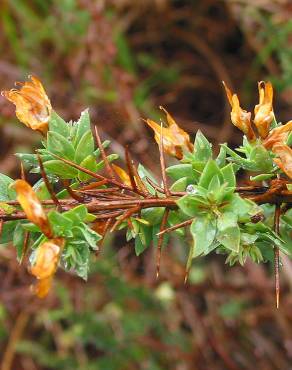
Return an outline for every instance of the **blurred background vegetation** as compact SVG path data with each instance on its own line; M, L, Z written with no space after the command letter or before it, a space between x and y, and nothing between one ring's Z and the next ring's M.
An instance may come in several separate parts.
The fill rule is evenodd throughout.
M92 119L102 130L103 137L111 139L113 150L122 156L123 146L129 144L134 157L156 173L157 146L140 118L159 117L158 105L163 105L172 113L182 127L193 136L199 127L215 146L220 142L239 143L241 135L230 125L229 110L222 88L222 80L239 93L244 107L251 108L257 101L257 81L270 78L276 89L275 110L278 120L285 122L292 117L292 3L288 0L62 0L3 0L0 5L0 78L1 90L11 88L14 81L22 80L32 73L42 79L55 110L66 119L76 119L84 108L89 107ZM44 370L48 369L107 370L189 370L292 369L292 266L286 262L282 270L282 299L279 311L274 310L273 276L269 268L248 263L243 267L226 267L220 255L194 261L188 284L183 285L185 252L180 242L172 240L163 254L160 280L155 279L154 251L150 249L137 259L132 248L120 234L108 239L99 255L93 257L91 274L87 283L59 271L54 290L43 302L34 298L28 288L32 280L25 267L17 264L13 247L0 248L0 348L1 370ZM19 164L12 153L33 150L41 138L17 122L12 105L0 99L0 171L11 176L19 177Z

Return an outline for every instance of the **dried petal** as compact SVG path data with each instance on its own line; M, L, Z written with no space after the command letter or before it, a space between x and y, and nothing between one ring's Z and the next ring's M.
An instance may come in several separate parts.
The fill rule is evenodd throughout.
M45 279L49 277L53 276L56 271L61 252L63 248L64 244L64 238L54 238L56 239L51 239L45 242L39 246L36 252L36 258L35 263L32 267L30 271L32 275L34 275L38 279Z
M16 180L13 185L17 193L17 199L24 211L28 219L40 228L45 235L50 238L52 235L51 229L46 215L43 209L42 205L33 189L26 181L22 180Z
M275 158L274 161L278 166L286 175L292 179L292 150L288 145L280 144L275 144L272 149L274 153L279 157Z
M240 107L240 105L239 100L237 95L232 93L223 81L223 83L227 97L232 108L231 115L231 119L232 123L244 133L248 139L248 140L252 141L256 139L256 136L251 126L251 113L244 110Z
M23 86L19 89L12 89L9 91L2 91L1 95L16 105L16 115L18 119L28 127L34 130L39 131L45 135L48 129L48 124L50 117L52 108L51 104L41 83L38 78L33 76L29 76L32 80L27 82L21 83L17 83L17 85Z
M38 280L36 284L33 288L33 292L40 298L45 298L48 294L51 288L52 284L52 277L49 277L49 278Z
M289 134L292 130L292 120L281 126L273 129L269 134L267 138L263 141L263 145L264 145L266 149L270 149L276 144L285 144Z
M120 178L125 185L130 186L131 186L130 176L129 176L125 170L118 166L114 164L112 164L112 166L114 170Z
M270 82L264 83L266 82L262 81L258 83L259 97L259 104L255 106L255 110L254 111L255 115L254 122L261 137L266 138L269 132L270 126L274 118L273 105L272 107L273 97L273 88Z
M31 274L35 276L39 280L34 288L35 294L40 298L44 298L48 293L52 284L52 279L57 269L58 264L65 241L63 238L54 238L56 239L51 239L39 246L36 252L36 259L35 263L30 270Z
M184 130L179 127L173 118L164 108L160 107L166 114L168 128L162 127L163 142L163 146L166 153L175 157L182 160L183 154L183 150L192 151L193 149L193 145L190 141L190 137ZM145 122L152 128L155 134L155 139L158 144L160 143L161 135L161 126L155 122L149 119Z

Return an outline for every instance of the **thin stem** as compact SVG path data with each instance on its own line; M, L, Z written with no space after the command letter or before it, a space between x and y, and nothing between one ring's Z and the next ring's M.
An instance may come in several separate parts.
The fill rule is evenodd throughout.
M112 180L115 180L115 174L106 155L99 135L97 126L95 124L94 129L94 135L99 149L103 160L105 164L106 169L110 176Z
M160 265L161 261L162 247L164 238L164 234L160 234L158 238L157 250L156 265L156 278L158 278L160 273ZM160 228L161 233L163 231L167 223L169 213L169 209L167 207L164 212Z
M163 138L163 130L162 123L161 121L160 132L160 140L159 144L160 160L161 171L162 175L163 185L166 196L170 196L170 192L168 187L167 180L165 165L164 147Z
M50 194L50 195L58 210L61 211L62 208L60 203L58 199L48 178L45 171L42 160L38 152L37 153L37 158L39 163L41 175L43 179L47 189Z
M275 286L276 304L276 308L279 308L280 290L279 268L280 263L279 248L280 247L276 246L274 248L274 264L275 282ZM274 216L274 230L277 235L279 235L280 225L281 205L282 204L276 204Z
M178 224L172 226L163 230L156 234L158 236L165 234L183 227L185 227L189 225L193 222L194 219L190 219L185 221L184 221Z

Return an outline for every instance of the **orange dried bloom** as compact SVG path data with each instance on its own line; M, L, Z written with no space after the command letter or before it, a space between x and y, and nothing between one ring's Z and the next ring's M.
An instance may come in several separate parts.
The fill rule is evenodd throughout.
M291 120L284 125L274 128L269 134L267 138L263 141L263 145L264 145L266 149L270 149L276 144L285 144L289 134L292 130L292 120Z
M166 153L175 157L179 159L183 159L183 150L193 151L193 145L190 141L190 137L184 130L179 127L171 115L162 107L159 107L166 113L166 117L168 126L168 128L162 127L163 142L163 146ZM153 130L155 134L155 139L158 144L160 144L161 136L161 126L155 122L147 118L146 122Z
M251 126L251 112L248 112L242 109L240 106L239 100L237 95L232 93L228 87L226 85L224 81L223 82L227 97L232 109L231 114L231 119L232 123L244 133L248 139L248 140L252 141L256 139L256 136Z
M50 238L52 234L48 219L44 211L41 203L36 194L30 185L26 181L22 180L16 180L13 185L17 193L17 199L24 211L28 219L40 228L45 235Z
M288 145L280 144L275 144L272 149L275 154L276 154L278 158L275 158L274 161L278 166L288 177L292 179L292 150Z
M118 166L114 164L112 164L112 166L114 170L120 178L125 185L130 186L131 186L130 176L129 176L125 170Z
M254 122L261 137L265 139L268 135L270 126L274 118L273 105L272 107L273 99L273 88L271 82L266 82L262 81L258 83L259 97L259 104L255 106L255 110L254 111L255 115Z
M37 295L41 298L45 297L48 293L50 289L52 282L52 278L56 271L62 250L64 246L65 240L62 238L54 238L56 239L51 239L39 246L36 252L36 259L35 263L31 268L30 272L39 280L34 290Z
M50 101L47 96L42 84L39 79L33 76L29 76L32 80L24 83L20 82L16 83L22 87L19 89L12 89L8 91L2 91L1 94L7 99L13 103L16 107L16 115L18 119L28 127L34 130L39 131L45 135L48 129L48 124L50 117L52 108Z

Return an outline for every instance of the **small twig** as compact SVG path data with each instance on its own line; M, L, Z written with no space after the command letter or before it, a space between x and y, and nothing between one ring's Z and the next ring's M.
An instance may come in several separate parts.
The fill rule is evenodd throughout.
M99 135L97 126L95 124L94 129L94 134L96 141L98 147L100 151L102 159L103 159L106 169L108 172L112 180L113 179L114 181L115 177L116 179L115 174L106 155Z
M21 265L25 257L28 250L30 237L30 232L28 231L26 231L24 239L23 249L21 257L19 263Z
M55 204L58 211L61 211L62 209L61 205L58 199L48 178L45 171L42 160L38 152L37 153L37 158L39 163L41 175L43 179L47 189L51 196L51 198Z
M279 268L280 263L279 248L280 247L276 246L274 248L274 262L275 282L275 286L276 304L276 308L279 308L280 290ZM281 208L281 204L276 204L274 216L274 230L277 235L279 235L280 223Z
M160 163L162 175L163 185L165 192L166 196L170 196L170 192L167 183L167 179L165 165L164 149L163 142L163 130L162 123L161 121L160 132L160 140L159 145L160 159Z
M146 179L151 186L157 191L160 193L164 194L165 192L165 190L160 187L151 180L150 178L146 177Z
M160 277L159 276L160 270L160 266L162 250L162 246L164 238L164 234L160 234L158 238L157 249L156 269L156 278ZM167 207L164 212L160 228L160 232L162 232L166 226L169 213L169 209Z
M125 158L127 167L130 180L132 188L135 192L138 192L139 190L135 181L134 173L133 169L133 165L131 157L129 151L128 146L126 146L125 149Z
M23 162L20 163L21 173L21 179L25 181L26 181L26 178L24 169Z
M130 217L135 213L139 212L140 208L141 207L137 206L127 210L120 218L116 220L116 221L112 227L110 231L111 232L113 232L122 222Z
M70 183L69 180L62 180L62 184L63 184L65 188L68 192L71 197L81 203L84 201L84 198L80 196L70 187Z
M168 233L177 229L190 225L193 221L195 219L191 219L184 221L178 224L172 226L163 230L156 234L158 236L162 235L166 233Z

